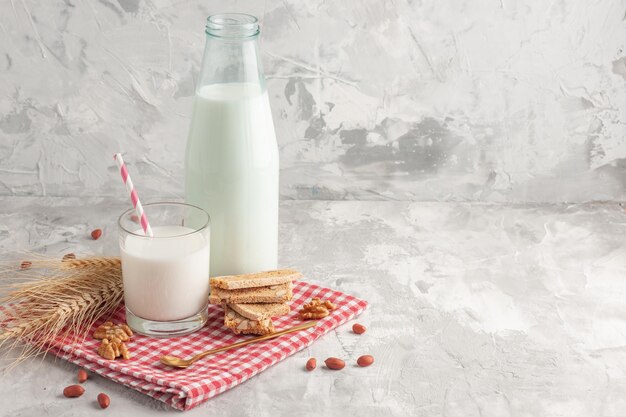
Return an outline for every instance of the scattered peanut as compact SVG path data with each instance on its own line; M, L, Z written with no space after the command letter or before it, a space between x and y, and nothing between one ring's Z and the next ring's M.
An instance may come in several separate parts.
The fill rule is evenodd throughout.
M357 360L357 364L361 367L366 367L372 365L374 362L374 357L370 355L361 355Z
M355 334L362 334L366 332L366 327L360 324L356 323L352 326L352 329Z
M140 221L139 217L136 215L131 215L130 219L134 222L137 223L141 222Z
M315 369L316 367L316 358L310 358L306 363L306 369L307 371L311 371Z
M340 370L344 368L346 363L342 360L338 358L331 357L327 359L326 358L325 363L327 368L334 370Z
M82 369L81 368L78 372L77 376L78 382L82 383L86 381L88 379L88 375L86 371Z
M80 397L85 391L85 390L82 386L78 385L71 385L64 388L63 393L64 396L70 398L76 397Z
M91 232L91 236L93 240L97 240L101 237L102 233L102 230L100 229L96 229Z
M22 261L20 267L22 269L27 269L31 267L32 266L32 262L30 261Z
M97 399L99 406L103 409L107 408L110 404L110 400L109 396L103 393L99 393L97 397Z

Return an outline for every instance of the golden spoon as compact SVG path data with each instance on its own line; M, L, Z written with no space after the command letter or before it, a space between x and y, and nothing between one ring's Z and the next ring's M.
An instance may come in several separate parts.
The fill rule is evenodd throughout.
M285 334L309 328L314 326L318 323L315 321L313 322L309 322L289 328L270 334L257 337L232 344L200 353L188 359L183 359L175 356L165 355L160 358L160 362L167 365L179 368L186 368L198 360L209 355L236 348L258 342L275 338Z

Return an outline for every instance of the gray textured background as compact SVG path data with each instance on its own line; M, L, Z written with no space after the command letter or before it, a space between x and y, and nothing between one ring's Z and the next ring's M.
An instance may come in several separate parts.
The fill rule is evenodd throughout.
M249 12L261 17L263 58L281 152L281 195L287 199L376 199L535 202L626 200L626 1L434 1L216 1L68 0L62 1L0 0L0 195L82 195L122 197L111 154L122 150L145 199L182 196L183 156L193 96L204 40L203 26L206 15L226 11Z
M281 203L279 264L299 268L309 280L367 299L371 307L359 318L369 332L358 340L343 326L299 354L185 415L244 416L331 415L348 403L353 415L546 416L623 417L626 406L626 280L625 209L626 187L626 1L400 0L269 1L69 0L0 0L0 248L3 253L29 248L57 258L66 252L112 254L118 248L113 217L129 204L110 155L123 151L144 201L182 196L183 157L196 77L204 43L204 18L211 13L245 11L261 17L263 57L281 152L283 199L303 199ZM71 381L75 368L49 357L22 367L13 379L0 379L0 415L41 416L81 416L94 411L93 393L103 391L112 395L111 413L122 416L181 415L143 395L96 376L88 381L89 394L69 405L57 390ZM307 375L301 368L308 357L344 356L351 363L364 352L375 355L377 365L362 370L349 366L339 374L321 369ZM305 199L413 200L417 201L309 201ZM88 233L98 226L105 233L95 242ZM600 204L545 204L541 203L611 201Z

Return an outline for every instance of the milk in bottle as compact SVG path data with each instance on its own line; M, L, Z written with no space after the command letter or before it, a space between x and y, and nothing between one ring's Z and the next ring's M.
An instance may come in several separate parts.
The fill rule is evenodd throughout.
M278 151L268 96L258 54L258 24L255 17L239 14L212 15L207 21L207 39L202 68L197 87L186 152L186 202L204 208L211 216L211 245L210 276L246 273L277 268L278 198L278 176L279 170Z

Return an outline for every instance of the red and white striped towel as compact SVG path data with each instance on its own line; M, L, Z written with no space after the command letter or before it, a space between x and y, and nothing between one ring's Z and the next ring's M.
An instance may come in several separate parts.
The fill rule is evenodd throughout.
M132 359L109 361L96 354L99 341L88 337L81 344L63 345L60 341L53 346L51 352L60 357L98 374L155 398L181 410L191 409L214 396L234 387L282 360L310 345L324 334L360 314L367 306L366 302L350 295L304 282L297 282L294 286L294 292L290 314L274 320L275 328L279 330L302 323L297 317L297 311L313 297L321 297L334 303L337 307L330 315L320 320L315 327L237 349L220 353L201 360L188 369L174 369L161 364L158 359L165 354L188 357L200 352L240 341L248 337L235 335L223 325L223 308L209 305L209 323L197 333L177 338L159 339L135 335L127 344L132 354ZM125 322L124 309L121 305L113 317L114 322Z

